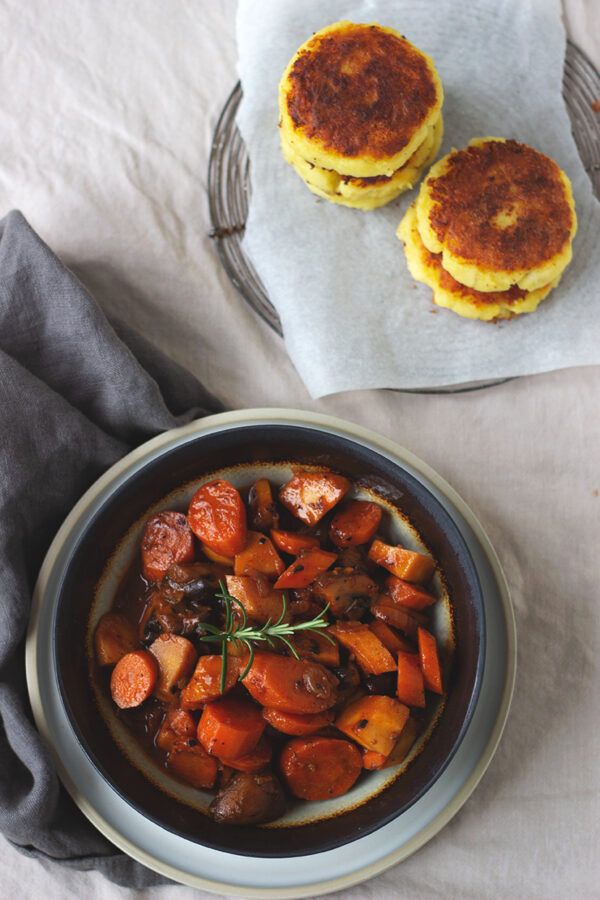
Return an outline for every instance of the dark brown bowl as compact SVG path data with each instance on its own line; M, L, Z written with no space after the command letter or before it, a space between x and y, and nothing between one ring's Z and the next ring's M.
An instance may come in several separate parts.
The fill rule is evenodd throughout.
M405 468L358 440L303 425L252 423L192 436L143 460L124 481L119 481L78 539L62 581L54 624L55 659L64 706L76 736L95 767L123 798L148 818L187 839L230 853L262 857L287 857L322 852L364 836L402 814L433 785L455 754L473 714L482 678L485 649L485 625L481 589L473 561L461 533L442 503ZM405 772L373 797L332 817L289 827L240 827L217 825L197 809L173 799L157 787L120 751L97 705L86 653L86 633L95 590L108 561L130 528L154 504L179 487L230 465L289 461L328 466L377 493L402 512L419 533L443 573L452 608L455 642L445 706L427 742Z

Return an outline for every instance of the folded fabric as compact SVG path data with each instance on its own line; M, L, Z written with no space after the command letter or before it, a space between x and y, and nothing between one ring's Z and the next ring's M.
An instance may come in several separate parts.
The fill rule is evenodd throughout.
M34 232L19 212L11 212L0 224L0 536L0 831L10 842L29 855L83 869L97 869L117 884L138 888L161 883L166 880L130 859L105 840L78 810L59 783L47 750L34 727L27 697L24 666L24 642L34 585L43 556L59 525L81 494L105 469L138 444L156 434L218 409L218 404L191 374L167 359L142 338L116 322L111 325L88 292Z

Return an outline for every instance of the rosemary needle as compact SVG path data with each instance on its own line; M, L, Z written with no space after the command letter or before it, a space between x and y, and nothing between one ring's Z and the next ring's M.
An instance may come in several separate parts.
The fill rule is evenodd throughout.
M271 619L259 627L248 626L248 618L243 603L229 593L224 582L219 580L220 591L215 596L223 601L225 610L225 620L223 630L208 623L199 623L198 628L209 633L200 638L200 641L220 643L222 659L220 678L220 693L225 692L227 670L228 648L230 643L237 645L243 644L249 652L249 660L243 672L239 677L240 682L246 677L254 661L254 648L252 642L265 642L273 648L277 639L285 645L296 659L300 658L289 637L301 631L322 631L330 626L325 616L328 610L329 604L312 620L291 625L284 622L287 610L286 594L282 594L282 611L277 621L273 623ZM240 608L241 620L237 628L234 615L234 604ZM324 637L333 644L333 639L323 632Z

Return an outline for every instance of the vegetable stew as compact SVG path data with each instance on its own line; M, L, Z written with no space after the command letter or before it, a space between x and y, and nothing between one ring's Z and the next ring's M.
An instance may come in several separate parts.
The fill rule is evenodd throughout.
M291 798L318 802L345 794L365 772L400 764L422 731L429 696L446 691L444 666L429 618L436 599L430 584L436 565L429 556L385 541L385 507L355 497L351 481L333 472L296 469L291 480L278 489L264 478L239 490L223 478L204 483L195 493L186 512L169 510L150 517L145 524L138 556L120 588L112 609L99 620L94 635L95 655L118 714L160 766L177 779L199 789L216 792L209 813L218 823L259 824L280 818Z

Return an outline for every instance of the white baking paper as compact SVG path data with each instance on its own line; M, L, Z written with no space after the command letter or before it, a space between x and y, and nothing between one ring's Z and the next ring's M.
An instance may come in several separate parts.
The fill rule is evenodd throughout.
M237 26L239 68L244 95L237 121L250 154L252 193L244 245L281 319L290 356L313 397L349 390L373 388L431 388L534 373L572 366L600 363L600 208L578 155L561 91L566 39L558 0L415 0L328 0L239 0ZM431 290L411 279L395 229L416 188L382 209L369 212L344 208L315 198L281 157L278 134L277 88L281 74L294 52L313 32L338 19L385 24L397 29L433 57L444 86L445 139L440 153L465 146L472 137L491 135L518 139L553 157L572 179L579 223L572 263L558 287L533 315L525 315L496 325L464 319L431 305Z

